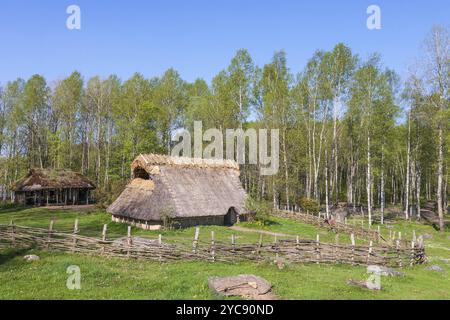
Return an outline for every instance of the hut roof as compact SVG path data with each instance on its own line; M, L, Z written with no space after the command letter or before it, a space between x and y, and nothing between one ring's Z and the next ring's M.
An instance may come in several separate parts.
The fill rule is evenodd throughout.
M232 206L238 212L243 212L246 194L239 181L239 168L236 162L227 160L213 160L153 155L140 155L132 163L132 170L143 169L148 173L150 181L136 176L112 205L108 208L108 212L118 216L142 220L161 220L164 215L175 218L225 215Z
M229 169L233 169L239 171L239 165L233 160L211 159L194 158L184 157L173 157L165 155L149 154L141 154L132 162L132 169L138 167L146 169L150 174L152 171L152 167L163 166L179 167L190 168L202 168Z
M14 183L13 188L14 191L36 191L46 189L60 189L69 188L92 189L96 188L95 184L86 177L79 173L67 170L41 169L31 169L26 176Z

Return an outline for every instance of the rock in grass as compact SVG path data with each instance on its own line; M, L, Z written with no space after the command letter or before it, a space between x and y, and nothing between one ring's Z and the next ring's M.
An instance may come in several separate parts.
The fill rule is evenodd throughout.
M362 281L358 280L348 279L346 283L349 285L355 286L366 289L373 290L381 290L381 286L377 285L377 284L370 281Z
M430 234L426 233L422 235L423 239L430 239L434 237Z
M443 272L444 270L444 269L437 265L433 265L428 267L425 269L432 271Z
M404 275L405 274L394 269L388 267L376 265L369 265L367 268L367 272L369 273L378 274L384 276L399 277L403 277Z
M272 286L269 282L262 278L254 275L237 275L239 276L219 277L208 277L208 284L211 290L218 294L226 296L240 296L246 298L261 300L272 300L277 298L271 293Z
M36 255L25 255L24 258L25 260L30 262L35 261L41 260L40 259L40 257Z

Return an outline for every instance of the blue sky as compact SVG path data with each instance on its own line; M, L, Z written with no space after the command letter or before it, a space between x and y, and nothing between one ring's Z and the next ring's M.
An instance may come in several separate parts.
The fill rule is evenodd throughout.
M41 0L0 0L0 84L18 77L27 78L36 73L44 75L50 83L68 75L74 70L80 71L85 78L95 75L107 76L114 73L124 80L137 71L148 77L161 75L169 66L177 69L185 80L192 81L199 77L210 81L213 76L226 67L238 48L247 48L255 61L259 66L269 61L274 51L282 49L286 51L290 68L295 73L299 72L316 49L331 49L337 42L344 42L363 58L373 51L381 53L385 65L396 70L400 75L405 76L407 68L419 53L421 42L434 24L449 25L450 0L401 0L379 1L351 0L333 1L317 0L313 1L263 0L151 0L147 1L127 0L73 0L69 1ZM372 4L380 5L382 15L382 30L371 30L366 29L366 8ZM66 25L66 9L71 3L81 7L81 30L67 30Z

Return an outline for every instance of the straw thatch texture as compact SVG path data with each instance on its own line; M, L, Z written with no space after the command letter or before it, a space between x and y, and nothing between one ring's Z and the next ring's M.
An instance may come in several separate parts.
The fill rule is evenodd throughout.
M160 176L156 176L151 180L146 180L139 178L133 179L126 187L119 197L108 207L107 211L119 217L130 218L138 220L157 221L161 221L161 214L164 210L168 210L174 206L173 201L167 188L164 184Z
M211 168L222 169L233 169L239 172L239 166L236 162L232 160L210 159L195 158L181 157L173 157L165 155L149 154L144 155L140 154L132 163L132 169L139 167L146 169L147 172L152 172L152 167L159 166L170 166L190 168L194 167L199 168L206 168L213 169Z
M133 161L132 166L135 179L129 184L118 198L107 210L116 217L145 221L162 221L165 217L186 221L192 218L204 218L205 224L223 224L223 218L231 208L238 214L243 213L246 194L239 181L239 168L236 162L227 160L196 159L155 155L140 155ZM192 219L190 223L181 224L203 224L197 219ZM152 187L143 187L144 181L152 183Z
M95 189L95 184L86 177L78 173L72 171L66 170L38 169L31 169L25 177L14 183L12 190L16 192L26 192L50 189Z

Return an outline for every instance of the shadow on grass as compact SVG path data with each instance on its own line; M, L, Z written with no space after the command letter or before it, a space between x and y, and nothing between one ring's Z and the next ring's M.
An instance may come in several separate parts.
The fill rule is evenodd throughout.
M6 214L14 212L18 212L23 211L27 209L32 208L30 207L12 203L0 203L0 214Z
M23 256L27 254L33 248L29 247L27 248L9 249L5 250L2 252L0 252L0 265L4 264L18 256Z

